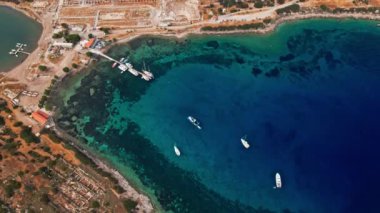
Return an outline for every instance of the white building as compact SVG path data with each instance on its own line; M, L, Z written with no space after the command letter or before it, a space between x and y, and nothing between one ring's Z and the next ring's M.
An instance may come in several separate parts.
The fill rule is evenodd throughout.
M73 48L73 43L60 42L57 42L53 43L53 46L57 46L65 48Z

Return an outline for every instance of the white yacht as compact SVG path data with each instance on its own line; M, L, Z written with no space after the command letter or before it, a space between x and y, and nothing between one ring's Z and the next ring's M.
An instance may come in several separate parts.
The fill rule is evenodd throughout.
M199 122L193 117L192 116L188 116L187 119L195 126L199 129L202 129Z
M121 73L123 73L128 70L128 67L126 65L122 64L121 63L118 67L121 71Z
M282 188L282 184L281 177L279 173L276 173L275 178L276 187L274 188Z
M250 146L246 138L248 137L245 136L241 138L241 142L243 146L244 146L247 150Z
M181 153L177 146L174 145L174 151L177 156L180 156L181 154Z

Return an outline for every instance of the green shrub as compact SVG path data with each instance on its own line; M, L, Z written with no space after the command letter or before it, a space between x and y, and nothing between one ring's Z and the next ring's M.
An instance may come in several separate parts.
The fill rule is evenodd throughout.
M63 70L66 74L67 73L71 70L67 67L64 67Z
M91 207L94 208L99 208L100 207L100 203L97 201L92 201L91 203Z
M202 31L225 31L240 30L257 29L264 28L264 24L261 22L257 23L255 23L240 25L221 26L212 27L210 26L206 26L201 28Z
M5 124L5 120L1 115L0 117L0 126L6 125Z
M77 34L67 34L69 35L65 35L64 37L67 43L68 42L73 43L74 45L80 41L81 39L81 37Z
M127 199L129 200L124 200L123 203L124 208L129 212L132 212L136 207L138 203L135 201L131 200Z
M32 130L30 129L32 128L27 127L23 127L21 133L20 132L20 137L28 143L38 143L40 142L40 138L39 138L33 134Z
M66 29L68 29L68 24L64 23L62 23L61 26Z
M12 197L14 195L14 191L21 188L21 183L15 180L11 180L7 182L7 183L4 187L5 193L8 198Z
M40 71L47 71L47 67L44 65L39 65L38 68Z
M50 199L48 195L49 194L43 193L40 198L40 201L46 205L50 202Z
M257 2L255 2L254 5L255 8L263 8L264 4L263 2L259 1Z
M299 12L300 10L300 6L297 4L292 4L294 5L290 5L286 7L279 9L276 10L277 15L278 14L282 14L295 12Z
M102 27L99 29L105 33L105 34L109 34L110 32L110 28L106 28Z

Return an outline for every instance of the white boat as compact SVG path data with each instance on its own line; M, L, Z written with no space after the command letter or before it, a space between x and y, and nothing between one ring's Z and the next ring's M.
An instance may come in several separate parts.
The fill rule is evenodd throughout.
M139 75L139 72L135 70L132 66L129 66L128 69L129 72L134 75L137 76Z
M143 62L143 68L142 73L146 75L146 76L150 78L149 80L154 78L154 75L149 71L151 70L147 70L145 64L145 62Z
M245 136L241 138L241 142L243 146L244 146L247 150L250 146L247 140L246 141L246 136Z
M199 122L193 117L191 116L189 116L187 117L190 122L199 129L202 129Z
M144 70L143 73L149 77L152 78L154 78L154 76L151 72Z
M128 68L126 68L128 67L123 64L120 64L118 67L121 71L122 74L123 72L127 71Z
M281 177L279 173L276 173L275 178L276 187L274 188L282 188L282 184Z
M181 154L181 153L177 146L174 145L174 151L177 156L180 156Z
M143 73L141 73L141 78L147 81L150 81L151 79L151 78Z

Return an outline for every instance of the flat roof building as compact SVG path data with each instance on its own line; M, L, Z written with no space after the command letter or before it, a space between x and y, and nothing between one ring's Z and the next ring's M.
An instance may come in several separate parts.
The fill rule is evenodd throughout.
M45 125L49 118L49 115L44 112L43 112L39 110L34 112L33 112L31 116L33 116L31 117L39 123L39 124L44 125Z

